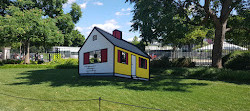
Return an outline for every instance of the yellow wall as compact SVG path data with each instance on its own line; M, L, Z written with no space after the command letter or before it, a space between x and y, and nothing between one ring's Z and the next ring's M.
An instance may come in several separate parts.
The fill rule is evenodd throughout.
M118 47L115 47L115 61L114 59L115 63L114 65L115 71L115 73L127 75L131 76L131 54L135 55L136 57L136 75L137 77L146 78L148 79L149 77L149 59L139 55L123 49ZM120 50L124 52L128 53L128 64L118 63L118 50ZM143 58L147 60L147 69L141 68L139 68L139 57Z

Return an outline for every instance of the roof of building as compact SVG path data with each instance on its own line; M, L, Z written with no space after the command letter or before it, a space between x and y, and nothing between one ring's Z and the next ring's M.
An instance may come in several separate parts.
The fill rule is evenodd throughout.
M97 27L94 28L100 33L109 41L114 45L116 46L127 50L140 55L145 57L150 58L150 56L144 52L142 51L137 47L131 43L128 42L122 39L118 39L116 38L111 34Z

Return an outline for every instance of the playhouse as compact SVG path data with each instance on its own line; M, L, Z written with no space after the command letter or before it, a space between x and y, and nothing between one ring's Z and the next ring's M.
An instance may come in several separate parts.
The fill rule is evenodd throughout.
M118 30L114 30L112 35L109 33L95 26L79 51L79 75L82 76L115 76L144 80L148 80L150 79L149 68L149 64L150 56L149 56L134 45L122 39L122 32Z

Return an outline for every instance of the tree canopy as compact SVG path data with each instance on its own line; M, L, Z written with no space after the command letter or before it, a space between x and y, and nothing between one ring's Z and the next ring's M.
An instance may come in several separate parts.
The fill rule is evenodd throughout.
M223 66L221 61L222 55L222 47L226 32L230 31L234 27L236 26L228 27L231 26L227 24L231 13L234 10L241 10L241 12L247 10L249 11L249 8L245 8L248 3L245 2L248 0L125 0L128 2L135 3L133 13L134 14L132 22L132 31L140 31L141 33L142 41L147 41L151 42L153 39L157 39L162 38L167 43L171 43L176 45L180 44L181 40L186 37L184 36L188 31L189 25L198 26L204 26L208 28L215 29L214 34L215 32L214 41L213 51L212 58L212 66L220 68ZM249 31L249 26L245 27Z
M79 31L73 30L75 26L74 23L77 23L82 15L81 8L75 3L72 4L70 13L64 13L62 9L63 4L65 4L68 0L2 0L0 3L0 15L1 13L0 20L1 20L0 27L0 36L1 43L5 44L5 46L10 44L7 43L21 43L25 50L25 63L29 63L29 49L30 45L38 47L43 46L45 50L53 46L57 45L74 46L78 46L82 44L85 38L81 35Z
M25 63L29 63L29 48L30 42L40 42L45 44L49 46L50 45L59 44L63 42L63 36L61 32L55 24L55 23L54 19L48 18L43 19L42 16L43 12L41 10L37 9L33 9L21 11L18 7L13 6L9 6L6 10L8 14L4 17L1 17L1 23L5 23L4 24L0 26L0 31L5 33L0 33L1 39L6 39L13 42L20 42L24 45L26 58L25 59ZM6 35L6 32L10 33Z

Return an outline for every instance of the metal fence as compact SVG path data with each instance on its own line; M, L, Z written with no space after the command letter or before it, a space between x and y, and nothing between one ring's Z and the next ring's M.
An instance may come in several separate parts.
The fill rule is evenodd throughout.
M130 104L118 102L117 101L113 101L105 99L103 99L100 97L96 99L86 99L82 100L84 99L70 100L53 100L41 99L29 98L17 96L12 95L4 93L1 93L0 91L0 95L6 96L18 99L26 100L31 101L36 101L51 102L81 102L86 101L84 102L94 101L98 101L98 107L99 111L103 110L102 109L102 104L101 106L102 101L111 103L118 104L126 106L135 107L143 109L158 110L162 111L166 111L168 110L162 109L154 108L142 106Z
M212 50L213 46L212 44L200 48L192 49L191 51L187 51L187 50L185 47L179 48L178 47L176 51L170 50L147 50L146 52L151 56L152 60L157 59L159 59L164 56L169 58L171 60L178 58L189 58L193 61L191 62L195 62L196 66L211 66L212 62ZM232 52L237 51L249 51L250 49L250 44L243 45L239 45L231 44L226 42L225 41L223 45L222 56L224 56Z

